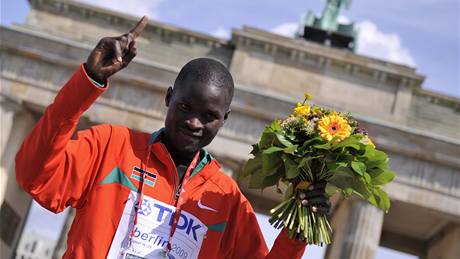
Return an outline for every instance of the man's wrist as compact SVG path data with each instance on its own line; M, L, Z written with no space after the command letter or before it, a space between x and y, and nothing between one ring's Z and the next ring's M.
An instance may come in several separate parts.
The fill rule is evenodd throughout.
M88 77L92 83L101 88L105 88L105 84L101 83L98 82L89 76Z
M96 77L90 73L86 66L86 63L84 63L83 67L88 78L92 83L101 88L105 88L106 86L106 81L108 80L101 80Z

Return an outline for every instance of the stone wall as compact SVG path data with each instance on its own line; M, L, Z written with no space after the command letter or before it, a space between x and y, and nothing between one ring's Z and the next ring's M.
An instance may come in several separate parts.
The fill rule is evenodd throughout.
M414 92L408 116L407 122L407 126L416 128L457 139L460 139L460 98L445 96L424 90Z
M334 49L297 39L288 38L251 28L246 27L241 30L233 30L232 41L235 46L235 50L232 61L231 71L235 77L238 84L253 88L262 91L298 99L306 92L312 94L314 102L341 110L350 111L359 115L369 116L380 120L394 122L400 124L406 124L409 108L411 103L412 91L420 87L424 77L417 74L413 68L385 62L354 54L348 51Z
M40 31L47 34L94 46L100 38L110 36L118 36L128 32L136 23L139 18L110 11L73 2L42 0L30 0L33 9L29 12L25 27L36 32ZM150 21L139 41L138 51L144 59L175 68L180 68L192 58L201 57L214 57L229 66L232 51L230 47L225 40L216 38L211 36L152 21Z

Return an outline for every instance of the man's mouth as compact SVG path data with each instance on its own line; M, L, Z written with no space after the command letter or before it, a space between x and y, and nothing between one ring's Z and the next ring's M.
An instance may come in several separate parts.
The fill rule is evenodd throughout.
M199 132L193 132L189 130L182 128L179 129L180 133L186 137L191 139L198 140L202 137L202 134Z

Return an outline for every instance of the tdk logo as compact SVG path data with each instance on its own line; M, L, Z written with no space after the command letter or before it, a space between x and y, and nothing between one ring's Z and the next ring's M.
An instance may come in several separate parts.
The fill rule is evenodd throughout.
M143 201L141 205L141 209L139 210L139 214L146 216L149 216L152 212L151 204L149 200L143 199Z
M139 213L145 216L149 215L153 212L151 217L154 217L150 219L160 223L164 222L171 226L174 219L175 212L172 209L157 203L154 203L152 208L151 203L144 201L141 206ZM176 229L185 232L187 235L192 236L195 241L198 241L196 231L204 226L197 222L192 218L181 213L179 219ZM143 208L145 204L145 209Z

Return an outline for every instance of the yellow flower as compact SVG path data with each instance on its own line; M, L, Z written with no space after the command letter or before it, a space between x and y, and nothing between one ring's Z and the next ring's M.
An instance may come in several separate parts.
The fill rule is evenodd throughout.
M298 116L308 116L310 113L310 106L307 104L305 104L297 103L297 107L295 108L294 109L294 114Z
M367 136L364 138L365 142L364 144L372 146L373 148L377 148L376 147L372 140Z
M368 139L368 145L373 146L371 147L376 148L375 144L373 142L369 137Z
M329 115L322 118L318 123L318 128L320 132L320 136L325 140L329 141L335 137L336 137L339 142L351 135L351 128L347 121L343 118L335 113Z
M358 133L356 134L362 137L359 139L359 142L365 145L368 145L374 148L376 148L375 144L373 142L369 136L361 133Z
M320 107L319 107L316 105L315 105L311 108L311 112L315 115L321 114L321 111Z
M311 99L311 95L307 93L304 93L304 96L306 100L310 100Z

